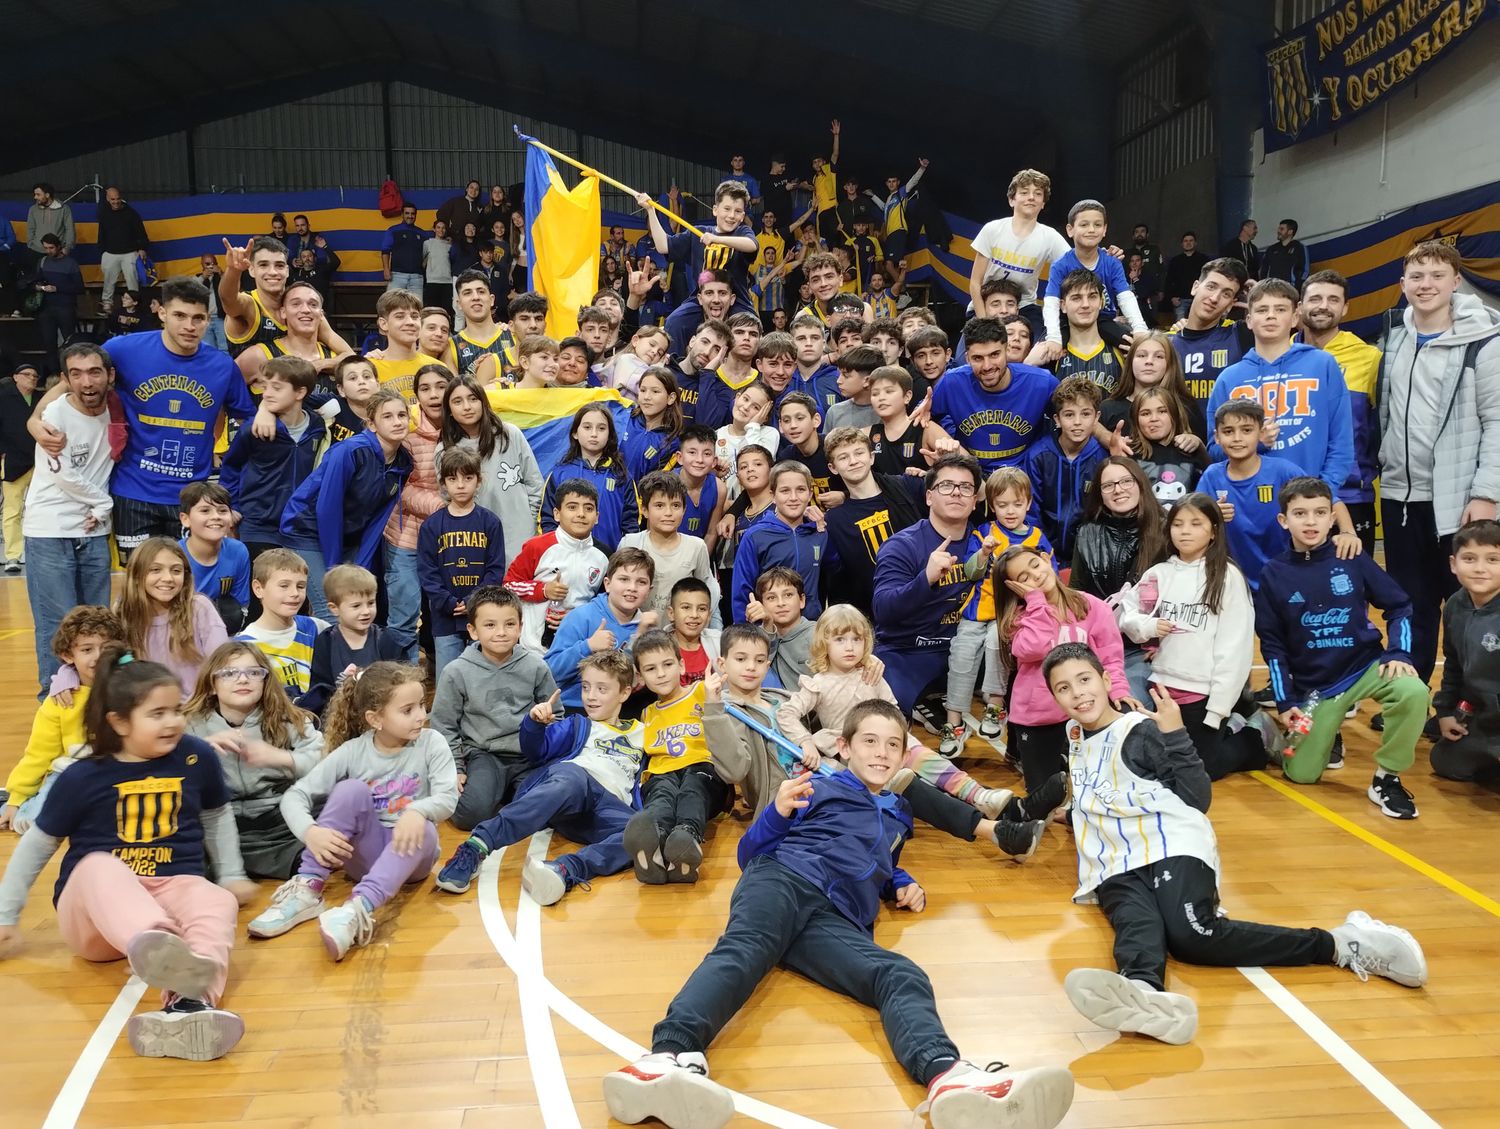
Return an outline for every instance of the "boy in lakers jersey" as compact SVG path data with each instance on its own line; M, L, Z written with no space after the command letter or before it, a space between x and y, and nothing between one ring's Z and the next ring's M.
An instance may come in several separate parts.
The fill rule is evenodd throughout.
M643 809L625 826L624 845L639 881L646 884L696 883L702 859L702 842L707 822L723 809L727 788L713 768L703 720L705 693L701 680L684 689L682 683L683 663L679 646L669 631L651 630L639 635L632 649L638 677L657 700L642 713L648 779L642 790Z
M1101 969L1074 969L1065 979L1065 990L1079 1012L1104 1029L1141 1033L1175 1045L1190 1042L1196 1030L1196 1005L1190 997L1164 991L1167 955L1188 963L1225 967L1332 964L1350 969L1363 980L1372 972L1409 987L1422 987L1428 974L1422 948L1410 934L1355 910L1334 929L1297 929L1237 921L1222 915L1217 892L1218 853L1214 831L1207 817L1211 784L1174 701L1164 689L1151 688L1156 709L1120 713L1109 701L1109 681L1097 656L1084 644L1065 642L1051 651L1042 666L1051 693L1069 718L1069 769L1073 793L1072 818L1078 854L1080 883L1074 901L1099 903L1114 930L1117 974Z

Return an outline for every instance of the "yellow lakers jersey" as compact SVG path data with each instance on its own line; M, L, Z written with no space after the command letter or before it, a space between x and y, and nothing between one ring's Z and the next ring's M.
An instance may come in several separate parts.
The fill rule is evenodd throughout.
M645 730L644 749L649 758L647 770L651 775L659 775L710 761L703 719L704 690L702 682L698 682L668 703L654 703L643 710L642 719Z

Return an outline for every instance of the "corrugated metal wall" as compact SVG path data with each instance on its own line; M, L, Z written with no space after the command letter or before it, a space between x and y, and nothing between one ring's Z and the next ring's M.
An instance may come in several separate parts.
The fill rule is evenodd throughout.
M1183 86L1177 69L1184 45L1190 42L1193 32L1184 32L1141 58L1123 73L1117 98L1114 157L1114 183L1116 193L1122 195L1160 179L1172 171L1212 153L1214 145L1212 118L1206 97L1184 105L1180 104Z
M378 187L389 171L405 189L454 188L477 176L485 185L518 183L523 177L524 156L511 128L513 124L624 182L658 193L675 180L685 190L710 195L722 171L622 145L537 120L403 83L391 85L391 127L395 169L386 170L380 84L372 82L197 126L192 135L199 192L261 192L344 187ZM0 176L0 194L26 197L33 181L50 180L64 197L99 174L106 181L117 181L137 198L188 193L187 135L178 133ZM605 207L626 208L627 197L606 188Z
M1279 27L1283 32L1310 20L1333 7L1343 0L1281 0Z
M193 131L199 191L275 191L319 187L377 187L384 177L384 151L379 83L364 84L205 124Z
M52 183L59 197L67 197L99 176L102 183L116 182L125 187L128 194L140 198L179 194L185 191L188 178L186 136L179 132L131 145L110 148L55 162L43 167L9 172L0 177L0 195L29 199L33 182L44 181ZM94 200L94 193L88 190L79 199Z

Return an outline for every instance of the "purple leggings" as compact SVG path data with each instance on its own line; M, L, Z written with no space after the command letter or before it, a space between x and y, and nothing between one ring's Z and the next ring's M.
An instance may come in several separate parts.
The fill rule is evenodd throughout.
M405 883L421 880L427 876L440 854L436 827L428 821L422 846L413 854L404 856L397 853L392 845L393 829L381 822L374 805L369 785L358 779L345 779L333 788L316 822L319 826L340 832L349 839L354 850L342 869L356 884L352 893L360 897L373 909L383 904ZM331 870L319 863L310 851L304 851L298 873L304 876L326 880Z

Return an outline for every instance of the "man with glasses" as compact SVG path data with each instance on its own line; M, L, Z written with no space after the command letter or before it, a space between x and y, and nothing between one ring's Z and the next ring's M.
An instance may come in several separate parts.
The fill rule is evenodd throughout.
M923 691L940 680L945 684L950 646L964 605L973 589L973 581L966 579L962 554L983 479L979 462L965 453L947 453L930 467L924 481L929 517L894 534L879 549L875 563L873 607L876 641L875 655L885 663L884 674L903 712L909 716Z
M1021 466L1032 443L1050 431L1047 425L1051 397L1059 382L1046 370L1007 361L1007 330L997 318L972 318L964 327L963 338L968 364L942 374L932 389L931 416L924 435L926 447L939 453L966 452L977 460L986 476L1002 466Z

